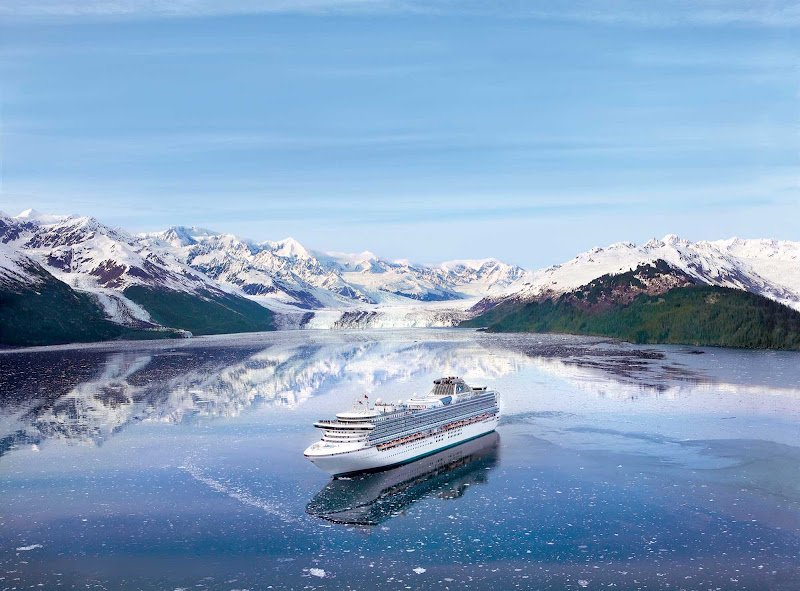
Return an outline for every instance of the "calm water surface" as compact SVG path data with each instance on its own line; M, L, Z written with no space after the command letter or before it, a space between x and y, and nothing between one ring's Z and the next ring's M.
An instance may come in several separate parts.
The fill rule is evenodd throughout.
M515 589L800 589L800 354L637 346L586 338L533 335L491 335L455 330L305 332L0 352L0 589ZM305 460L301 451L320 436L310 424L349 407L356 394L393 399L428 390L433 377L454 374L501 391L503 418L497 433L395 470L335 481Z

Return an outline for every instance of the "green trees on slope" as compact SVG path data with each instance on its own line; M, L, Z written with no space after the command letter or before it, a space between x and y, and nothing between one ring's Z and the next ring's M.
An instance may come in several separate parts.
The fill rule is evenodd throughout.
M460 323L464 327L486 327L493 332L552 332L615 337L637 343L667 343L752 348L800 349L800 313L764 297L738 290L708 286L687 286L673 289L659 296L640 295L628 304L614 306L607 310L595 311L580 309L563 297L555 301L520 303L504 303L471 320Z
M26 286L0 287L0 345L43 345L73 342L85 342L107 340L120 337L123 332L123 328L106 320L99 304L91 296L75 291L39 267L33 266L26 270L39 281Z
M178 337L182 333L178 329L188 330L197 335L274 330L274 314L262 306L245 298L229 294L212 293L194 294L135 286L125 290L125 295L145 308L156 322L164 326L151 329L134 329L118 325L107 319L102 308L93 296L73 289L36 264L25 270L36 279L29 284L19 283L0 285L0 345L21 346L32 346L79 342L106 341L116 339L149 339Z
M213 294L209 292L198 294L190 294L183 292L157 290L142 286L130 286L123 291L124 295L146 309L153 319L163 325L187 330L197 335L266 331L274 330L274 313L257 303L241 297L229 294Z

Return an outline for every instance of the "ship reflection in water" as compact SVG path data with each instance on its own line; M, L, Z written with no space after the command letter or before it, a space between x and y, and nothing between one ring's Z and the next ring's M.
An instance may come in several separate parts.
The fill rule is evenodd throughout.
M356 525L377 525L401 513L414 502L425 497L434 495L442 499L451 499L461 497L470 485L487 483L488 471L498 463L500 437L496 431L410 463L388 470L332 480L309 503L305 509L308 514L336 523Z

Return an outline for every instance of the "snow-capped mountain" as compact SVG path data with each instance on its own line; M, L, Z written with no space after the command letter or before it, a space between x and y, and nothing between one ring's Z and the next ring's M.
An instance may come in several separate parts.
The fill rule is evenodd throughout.
M48 267L59 273L62 281L79 287L82 281L97 287L119 289L132 285L144 285L157 286L177 291L194 291L216 287L189 267L148 248L146 244L122 230L109 228L91 217L65 216L43 216L29 210L15 217L19 230L17 238L6 243L45 261Z
M322 308L350 302L373 303L368 297L349 286L337 274L322 266L314 256L296 241L290 238L277 242L266 242L258 243L240 238L230 234L222 234L195 227L189 228L178 226L163 232L142 235L140 239L155 249L166 253L217 281L234 287L251 296L265 296L265 302L271 300L306 308Z
M648 265L658 265L657 284L646 288L657 291L688 282L742 289L800 309L800 242L734 239L693 243L673 235L638 246L627 241L592 249L562 264L531 272L493 259L454 261L434 265L384 259L370 252L351 254L311 251L293 239L257 242L202 228L175 226L165 231L137 236L106 226L91 217L47 215L28 210L12 218L0 213L0 289L21 291L9 286L30 286L38 282L63 282L78 293L87 294L103 307L97 314L118 326L139 329L177 328L199 334L280 328L332 328L453 326L505 300L541 300L572 292L605 275L621 274Z
M691 242L670 234L661 240L654 239L640 246L627 242L615 243L605 248L595 247L562 264L527 273L506 288L503 294L484 299L476 309L485 309L498 301L507 299L534 300L554 297L577 289L604 275L616 275L662 260L678 271L686 274L697 283L739 289L761 295L800 310L800 242L754 239L748 240L737 238L712 242L703 241Z
M65 283L77 293L88 294L102 306L101 316L115 324L138 330L169 327L201 333L243 330L242 322L252 330L263 330L271 309L279 314L271 325L284 328L311 327L321 328L363 326L450 326L466 317L466 310L482 296L500 291L522 275L523 269L493 260L452 262L439 265L418 265L405 261L389 261L368 253L353 255L310 251L294 239L256 242L202 228L175 226L163 232L134 236L121 229L109 228L90 216L50 215L28 210L12 218L0 213L0 278L30 283L41 277ZM37 267L35 273L25 272L32 264Z
M142 239L154 249L167 252L184 263L223 283L236 287L251 296L264 296L267 302L271 300L309 309L338 308L377 304L394 305L461 300L504 288L524 273L521 268L490 259L479 261L461 261L436 265L418 265L405 261L388 261L368 252L359 254L325 253L308 250L292 238L274 242L253 242L228 234L221 234L200 228L173 227L164 232L142 235Z
M441 264L440 269L446 273L455 286L474 295L497 292L506 288L523 275L525 271L520 267L504 263L492 258L477 260L467 260L449 261Z
M146 310L126 297L122 291L133 285L190 294L223 292L217 284L188 266L149 248L146 243L122 230L109 228L91 217L46 215L29 209L13 218L0 214L0 241L6 250L21 253L40 264L51 275L75 289L95 294L109 319L123 325L156 325Z
M390 261L379 258L368 251L357 256L338 253L327 253L319 257L329 266L337 270L345 280L368 293L376 294L386 294L419 301L443 301L485 294L505 288L524 273L522 268L491 259L468 261L452 261L434 265L415 265L406 260Z

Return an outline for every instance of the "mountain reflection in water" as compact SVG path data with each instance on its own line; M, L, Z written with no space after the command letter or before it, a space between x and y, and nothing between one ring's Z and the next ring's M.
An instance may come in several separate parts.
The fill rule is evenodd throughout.
M488 471L498 463L500 438L496 431L478 438L410 463L384 471L370 473L348 478L333 479L309 503L305 509L308 514L336 523L359 525L377 525L401 513L414 502L428 496L434 495L443 499L461 498L469 485L487 483Z
M71 444L98 445L135 423L160 422L192 425L216 417L234 418L253 408L299 409L314 397L331 392L362 392L371 394L391 390L397 397L410 395L416 387L429 387L429 378L456 374L481 385L534 368L537 380L553 377L593 396L626 401L659 393L670 396L693 395L695 388L722 387L729 393L760 395L764 381L779 379L770 391L788 396L800 396L792 357L719 350L712 355L687 355L677 351L671 353L593 338L562 335L495 335L458 331L421 330L417 331L338 333L300 331L158 343L122 343L97 346L0 351L0 458L12 451L56 439ZM753 384L726 381L743 367L758 374ZM706 373L711 366L722 377L710 378Z
M415 375L463 374L467 372L485 381L516 371L523 360L521 356L488 356L486 348L470 341L433 340L422 342L399 340L367 340L358 335L345 335L337 340L314 342L313 335L290 335L275 343L276 337L257 337L234 344L222 340L171 345L117 350L78 349L62 351L27 352L0 355L0 456L25 445L40 444L51 438L73 443L100 444L129 425L144 421L191 423L210 417L236 417L251 406L296 408L315 395L336 388L373 391L390 382L401 382Z

